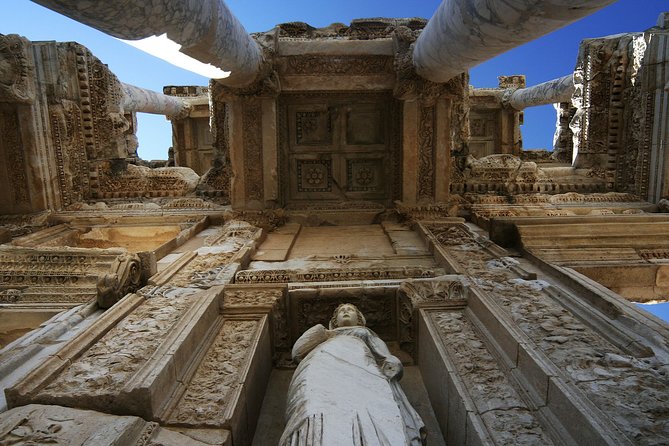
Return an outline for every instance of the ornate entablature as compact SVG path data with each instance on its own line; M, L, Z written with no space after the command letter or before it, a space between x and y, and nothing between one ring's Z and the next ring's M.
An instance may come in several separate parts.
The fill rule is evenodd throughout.
M1 178L2 189L8 191L0 200L0 212L7 214L31 213L48 209L58 210L89 200L114 198L165 196L183 196L193 191L198 180L190 169L186 172L148 171L140 166L127 166L138 162L135 109L139 105L128 96L127 85L120 82L107 66L82 45L72 42L32 42L15 35L0 35L0 102L2 106L0 124L4 136L0 146L0 157L4 164L13 166ZM191 112L191 107L183 106L181 111ZM208 117L208 106L205 100L205 112ZM141 89L131 87L141 94Z
M663 107L667 100L666 81L666 62L663 46L667 38L667 28L661 15L657 26L642 33L632 33L584 40L581 44L574 76L576 89L572 101L575 108L575 115L571 121L575 166L599 169L603 171L608 190L633 193L654 202L667 195L667 181L665 156L667 136L666 125L660 124Z
M306 200L327 202L368 200L390 206L394 199L414 203L446 199L450 156L441 147L464 154L468 137L467 104L468 90L466 74L444 84L430 82L417 75L411 62L411 46L427 21L420 19L366 19L353 21L349 26L337 24L318 30L304 23L283 24L270 31L253 35L264 53L265 63L256 80L241 89L215 83L211 86L215 164L198 188L204 196L228 197L233 208L256 209L298 206ZM227 189L226 178L230 171L235 172ZM399 159L415 159L402 167Z

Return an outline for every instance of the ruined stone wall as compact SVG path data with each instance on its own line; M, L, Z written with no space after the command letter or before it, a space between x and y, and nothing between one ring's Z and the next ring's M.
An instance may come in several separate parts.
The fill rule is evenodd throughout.
M666 164L665 160L666 144L666 94L667 69L663 43L668 36L662 17L660 25L643 33L636 33L584 40L581 45L574 77L576 89L572 101L577 110L570 126L573 132L574 166L592 168L605 182L608 190L633 193L656 203L665 193Z
M194 189L193 177L184 171L147 172L139 168L128 170L126 161L137 162L136 122L132 113L124 111L122 105L123 90L120 82L107 66L82 45L71 42L31 42L16 35L2 35L0 39L0 60L8 67L0 85L0 125L5 136L0 146L5 171L2 177L4 194L0 200L0 214L29 213L48 209L59 210L86 200L144 196L179 196Z

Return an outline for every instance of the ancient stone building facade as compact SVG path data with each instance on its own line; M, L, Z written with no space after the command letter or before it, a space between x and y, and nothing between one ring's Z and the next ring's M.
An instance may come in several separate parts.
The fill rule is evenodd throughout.
M365 19L318 29L303 23L288 23L251 37L262 58L247 82L212 81L208 87L166 86L162 95L123 84L85 48L75 43L31 42L16 35L0 36L0 156L3 160L0 201L0 384L0 443L129 444L276 445L283 429L286 394L295 365L290 355L293 343L310 326L327 323L336 305L350 301L365 313L368 324L404 364L404 391L427 425L428 445L574 444L657 445L669 443L669 327L631 302L665 300L669 289L666 140L668 70L666 13L655 27L642 33L587 40L582 45L573 77L529 88L521 75L501 76L499 89L470 89L465 67L444 82L419 75L414 53L428 22L421 19ZM134 154L135 111L169 114L173 126L174 156L165 167L151 168ZM555 153L524 153L520 131L523 107L544 101L561 103Z

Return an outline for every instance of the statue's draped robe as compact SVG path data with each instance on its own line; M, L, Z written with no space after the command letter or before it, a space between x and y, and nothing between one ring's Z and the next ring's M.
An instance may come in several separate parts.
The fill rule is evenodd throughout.
M382 362L391 356L384 342L370 330L364 327L341 327L332 331L332 336L328 337L323 325L317 325L306 332L296 343L293 349L293 356L298 360L303 358L296 370L290 385L287 406L287 424L280 442L281 446L346 446L350 445L381 446L420 445L420 430L423 426L419 416L408 402L397 380L389 380L381 371Z

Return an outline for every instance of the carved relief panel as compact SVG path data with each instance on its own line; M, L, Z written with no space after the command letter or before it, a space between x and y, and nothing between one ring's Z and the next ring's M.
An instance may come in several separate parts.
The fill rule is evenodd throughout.
M330 200L334 201L363 200L390 202L396 167L393 162L395 150L390 122L392 118L392 99L387 94L372 94L351 96L340 94L322 94L318 95L288 95L283 98L281 109L282 117L282 148L285 161L282 167L284 174L283 194L288 202L307 200Z
M469 150L470 154L478 158L490 155L496 153L496 147L500 146L499 137L499 112L495 110L490 111L470 111L470 137Z
M30 191L22 140L18 113L12 106L1 104L0 110L0 190L4 191L0 199L0 212L6 214L17 214L23 212L30 212L31 208Z

